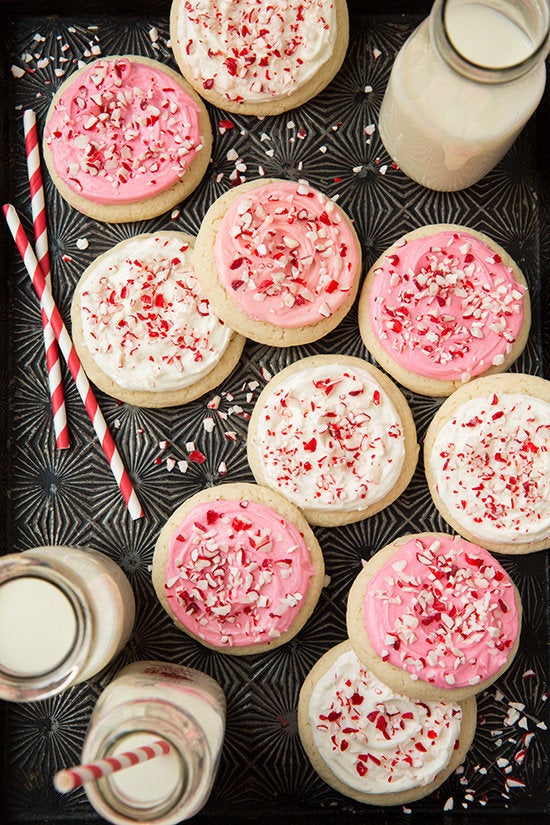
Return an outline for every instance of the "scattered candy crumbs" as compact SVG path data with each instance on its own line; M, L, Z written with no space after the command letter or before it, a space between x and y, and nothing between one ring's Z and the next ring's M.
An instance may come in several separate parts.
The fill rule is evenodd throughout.
M501 756L497 761L497 765L504 775L503 798L509 799L509 793L526 787L526 783L520 777L510 774L525 763L529 748L537 735L530 727L543 731L547 730L546 723L526 714L524 703L506 702L502 693L498 690L495 694L495 701L505 703L505 715L502 721L503 729L512 730L517 727L517 734L505 741L515 743L519 749L515 751L511 761ZM58 58L59 65L54 67L52 56L38 50L32 53L28 51L21 55L21 66L14 63L11 67L11 75L17 80L39 72L44 75L53 71L55 78L61 78L66 72L65 63L76 63L78 59ZM177 468L182 474L187 471L192 454L203 455L197 450L192 450L188 459L177 459L171 456L166 457L166 467L169 472ZM102 51L98 36L94 35L82 52L82 57L87 59L101 55ZM246 165L235 152L235 168L232 181L241 178L246 169ZM238 403L222 411L226 416L231 415L243 416L246 411ZM158 48L159 33L155 26L147 32L153 48ZM475 801L475 790L466 787L463 806L467 807L467 803ZM234 125L220 120L219 129L221 136L232 129ZM370 124L364 129L368 144L376 129L375 124ZM203 427L206 432L213 431L213 417L204 418ZM76 248L83 251L90 245L85 237L76 241ZM265 367L260 367L259 372L263 380L267 382L273 376ZM45 37L36 32L33 39L38 48L47 41ZM444 804L443 810L452 811L456 803L451 796ZM256 387L249 387L245 397L247 404L251 404ZM299 140L306 140L309 134L301 127L294 136ZM237 441L237 433L232 430L225 430L224 438ZM477 798L478 804L485 806L488 800L483 792ZM534 670L526 670L521 678L528 679L536 676ZM487 768L476 766L473 771L482 775L487 775ZM373 60L377 60L383 52L375 48L371 51ZM208 408L217 411L220 403L228 399L217 396L217 404ZM159 447L164 453L169 449L168 441L160 441ZM119 417L113 421L113 427L118 430L123 426ZM218 468L219 474L227 473L225 462L221 462ZM385 163L379 167L380 174L386 174L389 167ZM180 210L173 210L170 217L175 221L180 215ZM271 137L264 132L259 140L265 142L271 141ZM69 50L69 45L65 43L59 47L63 55ZM67 263L73 260L69 254L62 254L61 259ZM490 731L492 736L503 737L503 730ZM367 95L373 91L372 86L365 86L364 91ZM72 35L78 30L71 26L66 30ZM258 166L259 174L265 176L265 168ZM408 814L412 812L410 808L402 807L403 813ZM340 123L330 127L336 132L340 127ZM269 150L266 154L272 158L275 150ZM42 81L47 84L52 81L45 76ZM96 31L98 27L87 27L90 32ZM391 163L391 169L396 170L398 165ZM87 64L78 60L79 67ZM341 182L341 178L334 178L335 183ZM358 173L362 169L358 167L353 172ZM224 178L221 172L218 183ZM469 781L463 776L465 785ZM143 433L142 428L136 430Z

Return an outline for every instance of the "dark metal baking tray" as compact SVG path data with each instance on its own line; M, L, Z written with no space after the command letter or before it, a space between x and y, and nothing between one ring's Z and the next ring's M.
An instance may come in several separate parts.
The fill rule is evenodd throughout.
M151 554L161 524L186 496L220 481L252 480L244 449L248 414L267 377L299 357L319 352L344 352L365 357L354 310L331 336L314 344L285 350L248 343L239 367L220 387L221 404L215 430L207 434L202 425L212 393L184 407L161 411L140 410L97 393L100 404L132 475L147 516L131 522L70 378L65 381L72 442L68 451L56 451L52 432L38 305L25 272L3 226L0 230L0 491L2 552L23 550L40 544L89 544L112 556L129 575L138 601L136 628L125 650L100 676L55 698L30 705L1 704L0 821L6 825L77 823L98 820L81 791L62 798L50 783L54 770L77 761L94 699L122 665L140 658L163 658L201 668L220 680L228 697L227 740L212 798L196 820L205 823L275 822L480 823L528 818L533 824L549 822L548 707L548 591L547 554L501 559L521 591L525 613L520 650L511 668L498 683L479 696L479 727L463 769L435 794L404 809L366 808L331 791L310 768L297 735L296 706L300 683L317 658L344 637L347 592L365 557L409 530L447 529L432 505L421 465L407 491L385 512L350 527L315 530L324 551L330 581L313 616L295 640L273 652L244 659L212 653L176 631L156 601L150 581ZM549 292L550 231L547 160L550 107L548 91L536 114L503 161L484 180L465 192L438 194L418 187L392 166L376 130L370 136L396 50L429 8L429 2L351 2L351 44L342 71L323 93L299 110L265 120L227 115L209 106L215 138L212 163L202 184L173 218L170 214L140 224L100 225L67 207L46 177L54 291L63 316L68 319L72 291L81 272L95 256L120 240L140 232L172 228L195 233L208 206L236 179L265 175L304 179L338 200L355 221L368 266L399 235L423 223L452 220L489 233L508 250L525 271L533 299L533 326L527 349L513 369L550 377ZM7 0L0 5L1 60L0 183L3 198L13 201L30 227L30 215L21 110L34 107L41 130L51 97L61 80L54 71L99 49L104 53L139 53L175 65L167 43L169 1ZM421 438L440 401L407 393ZM193 440L208 458L182 474L177 466ZM221 134L217 124L224 118L235 125ZM12 64L26 69L22 78L12 76ZM226 430L237 433L236 443L225 436Z

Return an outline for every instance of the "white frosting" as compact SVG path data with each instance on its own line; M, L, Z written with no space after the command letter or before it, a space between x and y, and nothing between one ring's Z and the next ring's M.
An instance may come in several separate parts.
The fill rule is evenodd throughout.
M336 37L336 14L333 0L286 0L282 2L259 3L254 0L176 0L180 5L176 28L176 37L181 47L182 57L198 83L234 101L258 102L289 94L314 78L332 54Z
M459 737L462 718L461 708L444 702L416 700L395 693L360 665L353 651L345 651L315 684L311 694L308 712L314 743L322 759L338 779L356 791L373 794L400 792L430 784L450 760Z
M192 249L174 234L136 237L130 242L116 247L94 267L81 287L81 313L84 341L98 367L120 387L134 391L158 391L179 390L197 382L212 370L227 347L232 331L211 312L209 302L202 294L192 266Z
M505 392L477 397L465 402L440 429L428 460L433 473L438 492L449 513L476 537L488 541L521 543L539 540L550 536L550 404L530 395Z
M299 507L319 510L336 509L340 511L363 509L378 501L391 491L399 479L405 458L405 442L401 420L390 398L368 372L349 365L325 364L301 370L287 377L282 385L274 389L264 402L254 435L254 446L268 484L278 489Z

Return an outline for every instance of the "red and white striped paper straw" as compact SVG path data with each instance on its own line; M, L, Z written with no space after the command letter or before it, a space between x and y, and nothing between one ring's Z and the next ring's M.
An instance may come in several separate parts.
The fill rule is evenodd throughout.
M40 160L39 145L35 113L31 110L25 110L23 120L30 191L36 254L47 284L51 289L51 272L48 243L45 202ZM70 443L58 345L46 314L42 308L42 321L48 380L52 406L54 431L56 438L56 446L60 449L68 448Z
M144 514L127 472L87 378L70 337L43 274L16 210L11 204L5 204L3 209L6 220L29 275L53 330L55 336L94 428L132 518L141 518Z
M88 782L93 782L119 771L169 753L171 749L170 744L164 740L156 740L151 743L117 755L103 759L84 765L62 770L56 773L53 780L56 790L62 793L68 793Z

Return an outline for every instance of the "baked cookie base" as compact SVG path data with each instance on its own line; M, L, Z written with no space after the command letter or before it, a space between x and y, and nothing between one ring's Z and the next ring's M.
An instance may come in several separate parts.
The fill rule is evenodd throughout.
M270 479L266 478L256 445L256 439L261 411L272 392L283 385L289 377L303 370L325 364L336 364L365 371L371 375L380 385L382 389L391 399L402 422L405 442L405 457L403 467L397 482L387 494L367 507L344 511L339 511L336 506L321 510L316 508L306 507L300 508L308 522L312 525L330 527L339 526L356 522L371 516L388 506L399 497L409 484L416 469L419 451L414 420L406 400L394 383L378 369L362 359L342 354L317 355L302 359L288 366L274 376L261 392L253 409L248 428L247 449L248 461L257 483L271 488L284 495L283 491L273 487Z
M332 54L309 82L296 88L289 94L276 96L264 101L252 101L244 99L239 101L229 99L215 90L205 88L202 79L197 81L189 67L185 50L177 36L179 16L185 13L185 6L181 0L173 0L170 17L170 39L175 59L182 74L200 96L221 110L237 114L252 115L259 117L282 114L300 106L319 94L333 79L341 67L346 55L349 42L349 20L346 0L334 0L336 11L336 35Z
M508 669L518 649L520 637L519 633L504 665L490 678L475 685L456 687L442 688L420 679L414 679L404 670L383 660L372 647L365 625L364 614L364 606L365 594L369 583L379 570L386 565L400 546L414 538L437 538L437 533L417 533L404 535L380 550L368 561L354 581L349 592L346 616L348 635L353 648L359 660L381 680L395 691L414 698L455 702L460 702L482 691L493 683ZM521 623L522 607L519 593L514 584L514 593L519 618Z
M238 482L219 485L205 489L187 499L171 516L162 529L155 546L152 569L152 579L154 588L161 605L179 629L209 649L230 655L243 656L266 652L282 645L291 640L304 625L316 607L324 582L325 569L323 555L317 539L298 509L280 495L266 488L243 482ZM311 578L308 590L301 602L301 606L294 620L288 629L270 643L260 643L241 646L213 645L190 632L173 614L165 595L165 573L168 557L170 540L186 515L199 503L221 500L244 500L253 501L271 508L293 523L302 535L309 552L314 574Z
M219 226L230 204L245 192L272 183L277 183L276 179L262 179L247 182L228 191L214 202L208 210L202 222L197 238L195 248L198 276L203 290L208 297L215 313L234 330L256 342L278 347L285 347L313 342L323 337L334 329L347 314L353 305L358 289L361 270L361 246L351 222L344 212L340 210L352 231L355 239L358 262L354 283L343 303L331 316L302 327L284 327L251 318L239 308L219 281L214 255L214 246Z
M450 512L439 495L435 478L430 463L430 457L439 431L446 421L454 415L463 403L477 396L492 393L506 392L530 395L550 403L550 381L532 375L517 373L509 373L476 379L464 386L445 401L433 418L428 428L424 443L424 463L426 478L434 504L445 520L460 535L494 553L517 555L527 554L550 548L550 536L536 540L517 542L494 542L477 535L461 523L454 513Z
M145 220L159 216L173 208L190 195L202 181L210 160L213 140L209 116L203 101L191 86L177 73L165 64L145 57L126 55L118 55L102 58L97 62L114 61L122 59L150 66L164 73L179 85L199 107L199 127L202 140L202 147L181 179L168 188L152 196L134 202L126 203L103 204L89 199L71 189L56 169L52 153L46 139L42 141L43 154L46 165L53 182L61 195L70 205L80 212L96 220L111 223L133 222ZM94 63L90 63L67 77L55 94L46 117L47 123L59 98L80 76L89 70Z
M516 281L525 288L524 299L524 316L520 332L509 353L505 355L502 365L489 367L481 374L472 378L504 372L508 369L521 354L527 342L531 321L530 301L527 284L522 272L510 255L498 244L486 235L463 225L442 223L420 227L402 236L378 258L367 274L362 289L358 305L358 318L360 334L365 345L378 364L403 386L421 395L440 397L448 396L466 383L459 378L455 380L444 380L421 375L408 370L394 360L390 354L382 347L370 324L370 297L376 273L388 256L399 253L403 240L409 241L419 238L431 236L443 231L466 233L482 241L501 257L503 264L512 269Z
M404 791L392 793L363 793L345 784L331 769L323 759L316 748L309 719L309 705L312 691L316 683L333 665L340 656L352 648L350 641L346 640L328 651L314 666L304 681L300 692L298 708L298 724L300 739L313 768L326 783L340 793L355 800L368 805L392 806L406 804L425 797L434 791L462 764L471 745L475 734L477 718L477 705L474 697L467 698L460 702L462 713L459 746L452 754L450 760L431 783Z
M98 366L85 341L82 325L81 310L81 293L88 278L102 262L111 256L113 248L97 258L85 271L75 288L71 308L71 318L73 342L78 355L87 376L98 388L113 398L138 407L155 408L163 408L181 405L195 400L216 387L230 374L239 362L246 339L233 332L226 348L219 360L208 373L187 386L180 389L160 391L131 390L120 386ZM182 243L187 243L193 249L195 238L184 233L174 232L157 232L135 236L118 244L117 248L122 248L138 239L149 237L178 237Z

